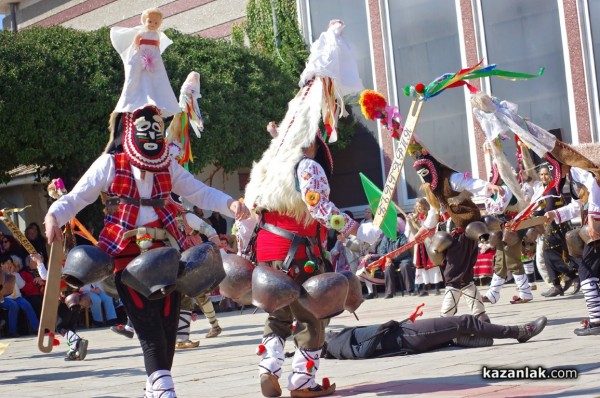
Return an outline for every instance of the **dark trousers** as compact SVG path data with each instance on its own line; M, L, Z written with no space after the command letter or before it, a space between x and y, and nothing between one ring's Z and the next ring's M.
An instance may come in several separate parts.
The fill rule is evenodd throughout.
M460 289L470 284L473 280L473 269L477 259L478 249L478 245L476 241L468 238L464 233L458 233L452 236L453 242L446 252L446 264L443 275L447 286Z
M158 370L171 370L174 356L180 307L180 293L175 291L164 298L155 300L149 300L129 287L123 284L121 280L122 272L118 272L115 276L115 283L119 296L125 307L129 319L133 325L143 351L145 367L148 376Z
M78 324L81 307L80 305L76 305L70 308L62 302L60 302L58 307L57 318L57 322L56 329L59 333L63 334L69 330L75 332Z
M482 337L499 338L517 338L519 333L518 326L505 326L488 323L480 321L472 315L464 315L460 316L432 318L431 319L417 320L413 323L405 322L394 334L397 338L401 339L401 347L410 352L419 353L426 352L444 345L448 345L449 342L462 335L473 335Z
M556 247L554 248L544 248L544 252L543 255L547 270L549 278L551 279L552 284L556 286L560 285L560 281L559 276L564 273L571 277L575 275L575 270L570 269L563 259L563 247Z
M585 246L579 268L579 277L581 281L583 281L592 277L600 277L600 241L595 241Z
M394 295L397 289L396 285L397 275L397 271L400 267L400 272L404 287L408 292L414 291L415 272L416 273L414 265L410 262L401 262L397 264L393 262L388 266L387 265L384 273L385 279L385 295Z

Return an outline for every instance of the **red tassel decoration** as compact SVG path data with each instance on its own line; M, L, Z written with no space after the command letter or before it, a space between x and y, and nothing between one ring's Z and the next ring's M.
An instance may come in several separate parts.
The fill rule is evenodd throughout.
M315 364L313 360L309 360L306 365L306 368L308 372L312 372L315 366Z
M331 385L330 382L329 378L326 377L322 379L322 386L325 390L329 389Z
M419 305L418 305L415 310L410 316L409 319L411 323L414 323L416 319L417 318L423 315L423 311L419 311L419 309L426 305L423 303Z
M60 345L60 341L59 340L55 338L55 334L53 333L48 333L49 338L52 339L53 343L53 346L58 346Z

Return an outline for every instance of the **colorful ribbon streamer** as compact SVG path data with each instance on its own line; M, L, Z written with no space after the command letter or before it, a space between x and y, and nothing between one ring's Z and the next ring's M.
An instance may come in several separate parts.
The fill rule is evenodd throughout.
M426 100L434 97L449 88L465 86L473 93L479 90L465 81L467 80L477 79L490 76L495 76L509 80L516 80L536 78L542 75L544 71L543 67L540 68L537 74L530 74L497 69L495 64L483 66L483 60L474 66L459 70L457 73L446 73L435 79L421 90L416 92L422 96L422 100ZM410 87L406 87L404 91L407 96L412 96L414 91Z

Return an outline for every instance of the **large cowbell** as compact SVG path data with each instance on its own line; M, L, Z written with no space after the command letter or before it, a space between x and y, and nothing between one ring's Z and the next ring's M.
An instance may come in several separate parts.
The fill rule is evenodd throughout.
M249 290L247 293L240 297L236 299L233 299L235 302L243 306L247 306L252 305L253 301L252 300L252 290Z
M219 286L220 293L226 297L230 298L237 301L251 291L252 287L252 276L254 269L254 265L247 259L235 254L225 254L223 257L223 266L226 276L221 282Z
M182 253L177 281L177 290L190 297L194 297L213 290L219 285L226 276L220 252L217 246L211 242L206 242L188 249Z
M145 252L133 259L122 272L122 282L150 300L160 299L170 294L175 289L176 285L180 257L179 252L176 248L170 247L159 247Z
M480 221L474 221L469 223L465 229L465 235L469 238L476 241L481 242L481 241L486 242L489 238L489 232L487 226L484 222Z
M583 240L580 235L580 228L576 228L569 231L565 234L565 238L567 245L569 255L573 257L582 257L585 244Z
M324 319L331 318L343 312L348 292L349 283L347 278L339 273L333 273L329 272L310 277L302 286L303 290L298 300L301 305L318 319Z
M271 313L290 304L299 298L301 288L296 282L285 273L268 266L256 266L252 275L252 304L264 310L269 313Z
M63 280L69 285L75 288L80 288L87 284L99 282L112 274L114 267L113 260L105 251L98 247L89 245L80 245L73 248L68 253L62 273Z
M99 282L100 287L104 290L105 293L114 298L118 299L119 297L115 282L115 277L113 273L103 280Z
M364 298L362 294L362 286L360 280L356 275L356 274L348 270L340 271L340 274L346 277L348 281L348 291L346 299L344 305L344 309L350 312L350 313L354 313L364 301Z

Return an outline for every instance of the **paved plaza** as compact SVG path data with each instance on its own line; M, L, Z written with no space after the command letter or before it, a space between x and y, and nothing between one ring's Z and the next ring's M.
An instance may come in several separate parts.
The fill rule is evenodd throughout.
M488 311L494 323L517 324L545 314L549 319L548 326L540 335L522 345L513 340L496 340L494 346L474 349L450 348L418 355L354 361L322 360L318 377L328 376L337 386L335 397L410 397L421 396L444 397L600 397L600 336L576 337L572 331L587 312L582 295L548 298L540 297L541 290L534 291L535 301L522 305L511 305L508 301L515 292L515 285L505 285L500 303L488 306ZM86 360L81 362L64 362L63 357L66 350L64 342L50 354L38 352L35 337L0 340L0 397L59 397L63 398L102 397L142 397L145 378L142 354L138 342L115 334L106 328L79 331L90 342ZM262 325L267 315L262 310L253 315L251 309L242 314L233 312L217 314L224 333L215 339L203 339L208 329L208 322L203 317L192 324L192 338L201 340L200 348L176 352L173 369L176 390L179 398L200 397L260 397L256 366L258 361L255 351L262 334ZM330 328L382 323L391 319L405 319L421 301L426 304L424 317L436 317L440 311L441 295L426 297L399 297L366 301L358 310L359 322L348 312L333 319ZM551 368L577 368L580 376L575 380L483 380L482 366L498 368L521 368L525 366ZM282 381L287 380L292 360L287 358ZM466 304L462 301L459 314L466 313ZM293 351L292 342L288 340L285 351Z

